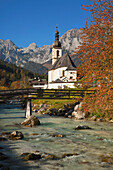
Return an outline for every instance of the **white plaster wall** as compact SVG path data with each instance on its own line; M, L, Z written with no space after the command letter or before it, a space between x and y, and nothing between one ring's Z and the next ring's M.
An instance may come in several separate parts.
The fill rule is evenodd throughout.
M75 88L73 81L72 83L52 83L48 84L48 89L56 89L61 88L62 89L66 86L70 88Z
M63 70L66 70L67 67L61 67L63 68L59 68L55 70L51 70L51 81L48 82L50 82L54 81L58 79L63 76Z
M56 62L58 58L62 57L62 49L57 48L53 48L52 51L52 65ZM57 59L57 56L57 50L59 50L59 55Z
M65 71L67 68L68 67L61 67L63 68L59 68L55 70L50 70L48 73L48 81L49 83L58 79L63 76L63 69L65 72L64 75L65 73L65 77L67 77L70 82L73 81L77 81L76 77L77 79L77 71L73 70L75 71ZM71 79L70 81L70 77L73 77L72 81ZM73 74L70 73L73 72Z
M52 71L48 71L48 82L51 82L52 80Z
M47 88L47 85L33 85L34 88L38 88L45 89Z

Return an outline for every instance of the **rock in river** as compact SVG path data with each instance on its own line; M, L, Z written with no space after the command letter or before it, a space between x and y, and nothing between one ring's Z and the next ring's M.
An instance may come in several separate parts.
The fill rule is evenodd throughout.
M45 156L44 159L55 160L60 158L55 155L48 154L50 155Z
M76 126L75 130L80 130L89 129L93 129L88 126L84 125L78 125L80 126Z
M26 126L31 127L35 126L40 125L40 123L39 119L35 116L31 115L33 116L31 116L28 118L23 122L20 124Z
M24 160L28 160L26 161L30 160L34 160L41 159L41 155L40 154L28 153L24 158Z
M13 131L10 135L9 138L12 140L19 140L25 137L24 136L22 133L22 132L17 131Z

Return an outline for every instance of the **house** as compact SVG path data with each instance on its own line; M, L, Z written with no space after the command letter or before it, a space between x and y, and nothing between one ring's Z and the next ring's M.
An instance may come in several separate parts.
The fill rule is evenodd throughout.
M52 66L50 70L48 72L48 89L52 89L52 88L56 89L60 88L64 89L62 88L74 88L74 84L77 80L77 72L76 67L74 63L69 55L69 54L65 53L67 54L62 55L62 51L61 42L59 40L59 33L57 29L56 28L55 36L55 40L53 44L52 53Z
M34 79L29 81L31 86L33 86L35 88L42 89L46 89L47 87L47 83L46 79L41 79L38 77L39 78L34 78Z

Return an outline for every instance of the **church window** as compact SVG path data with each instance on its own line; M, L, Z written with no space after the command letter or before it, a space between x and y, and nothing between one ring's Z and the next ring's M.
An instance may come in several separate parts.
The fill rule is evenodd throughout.
M65 74L65 71L63 70L62 75L64 78Z
M72 75L70 78L71 79L73 79Z
M59 55L59 50L57 50L57 59Z

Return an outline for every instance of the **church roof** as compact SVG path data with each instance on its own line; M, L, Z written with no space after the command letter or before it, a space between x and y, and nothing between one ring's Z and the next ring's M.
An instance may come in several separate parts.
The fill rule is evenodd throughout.
M67 67L66 71L67 70L76 70L76 67L74 63L69 55L69 54L66 53L66 54L59 58L54 64L50 70L52 70L63 67Z

